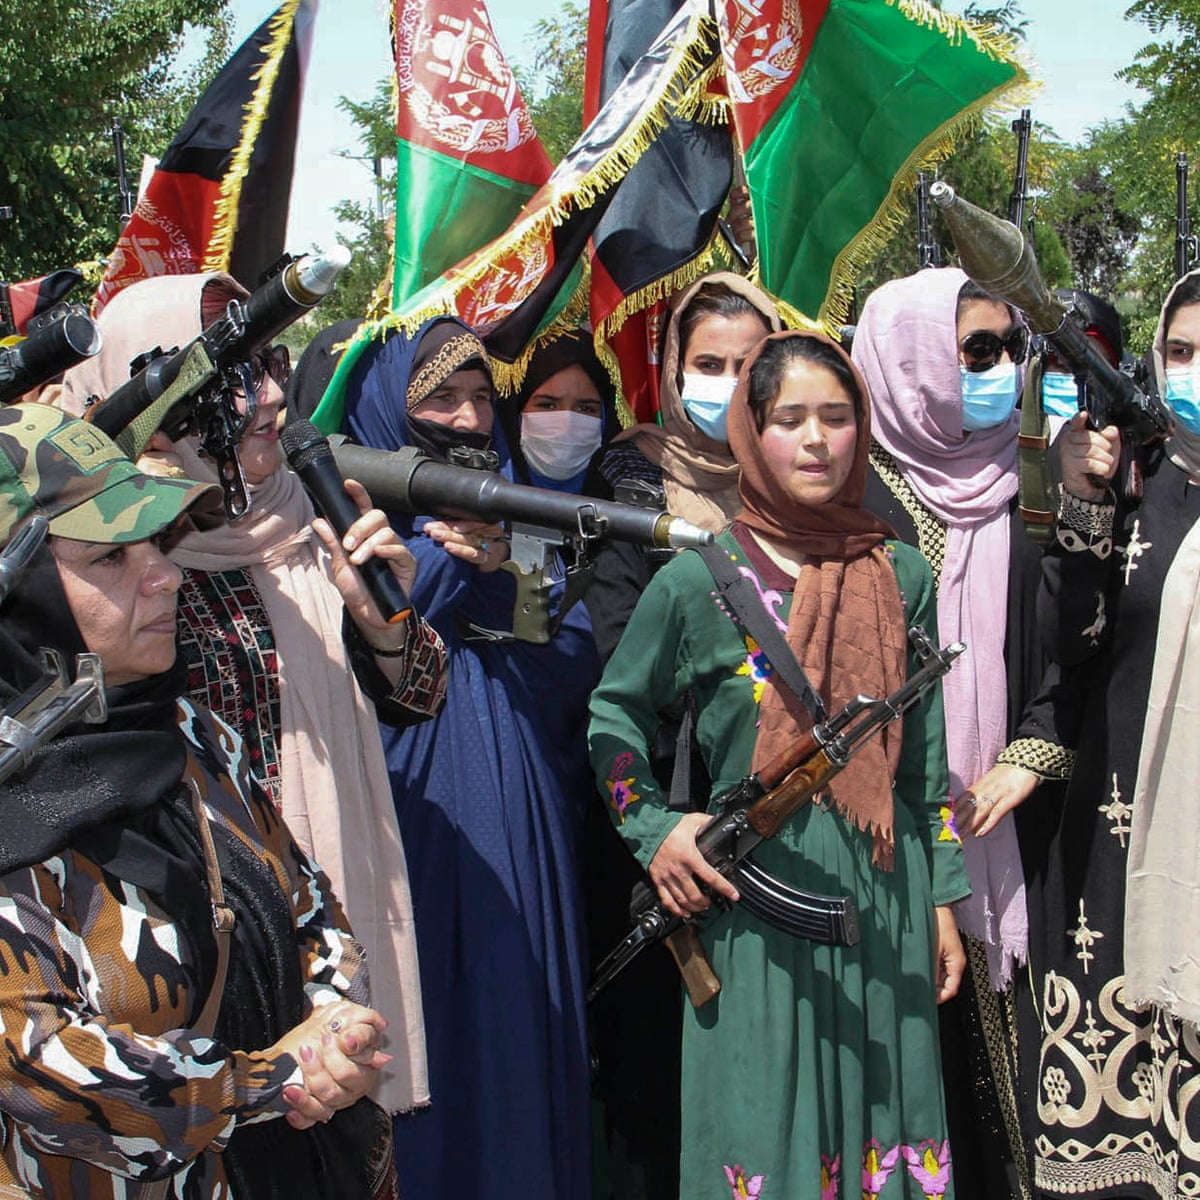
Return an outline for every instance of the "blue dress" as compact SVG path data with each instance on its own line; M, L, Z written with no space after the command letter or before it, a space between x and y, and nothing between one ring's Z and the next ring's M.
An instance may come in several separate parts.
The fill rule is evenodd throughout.
M578 868L582 823L590 788L585 741L588 696L600 672L585 606L576 604L549 645L465 640L464 620L489 629L510 630L515 587L507 572L481 573L421 533L425 518L395 514L392 521L418 561L412 601L444 638L450 657L448 697L440 716L417 727L381 729L398 817L409 862L427 1029L432 1105L395 1121L397 1161L403 1194L413 1197L462 1197L466 1200L571 1200L590 1196L589 1088L584 995L584 939ZM345 428L361 444L392 450L409 443L405 398L416 346L426 325L412 340L399 335L366 353L348 383ZM512 477L497 429L502 469Z

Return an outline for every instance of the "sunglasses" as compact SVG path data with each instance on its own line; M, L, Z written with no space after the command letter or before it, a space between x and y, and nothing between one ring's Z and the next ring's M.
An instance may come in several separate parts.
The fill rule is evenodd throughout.
M261 391L266 378L270 377L280 388L285 388L291 373L290 353L286 345L279 344L273 347L256 352L249 361L251 381L256 394Z
M960 344L960 350L966 370L972 373L979 373L990 369L998 364L1005 351L1015 365L1022 363L1028 353L1029 341L1029 331L1025 325L1016 325L1004 338L992 331L976 330L966 335Z

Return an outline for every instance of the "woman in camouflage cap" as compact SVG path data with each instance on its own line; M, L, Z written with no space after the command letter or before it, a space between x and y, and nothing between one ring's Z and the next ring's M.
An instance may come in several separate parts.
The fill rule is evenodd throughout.
M387 1118L364 1095L386 1058L376 1050L384 1020L366 1006L365 962L323 877L296 845L246 768L243 741L228 727L184 697L186 677L175 656L175 609L181 574L163 552L193 506L212 498L210 485L145 476L96 428L43 405L0 407L0 546L39 513L48 520L50 536L18 580L0 614L0 706L11 715L41 678L40 648L54 649L68 661L91 651L103 666L107 715L102 724L76 724L0 785L0 1094L0 1185L38 1197L366 1197L393 1193ZM231 933L213 931L222 898L207 882L206 836L213 840ZM228 936L228 975L219 990L222 936Z

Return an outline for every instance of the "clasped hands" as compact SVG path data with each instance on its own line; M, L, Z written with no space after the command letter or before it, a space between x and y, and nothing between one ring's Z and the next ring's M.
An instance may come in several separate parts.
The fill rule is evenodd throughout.
M341 1000L318 1008L274 1045L276 1050L291 1055L300 1066L304 1084L290 1084L283 1089L283 1099L290 1106L285 1118L293 1128L301 1130L329 1121L334 1113L355 1103L370 1090L380 1070L393 1058L378 1048L387 1022L378 1012L347 1000Z

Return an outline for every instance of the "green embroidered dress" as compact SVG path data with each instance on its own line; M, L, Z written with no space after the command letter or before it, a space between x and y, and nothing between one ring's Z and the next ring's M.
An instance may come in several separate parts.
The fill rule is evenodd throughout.
M872 839L828 807L808 805L778 837L755 852L760 866L794 886L825 894L851 894L860 910L861 939L855 947L833 947L789 936L737 906L707 923L702 938L724 989L700 1011L686 1010L683 1040L681 1196L689 1200L810 1200L951 1197L933 984L934 904L949 904L968 892L960 845L951 820L940 691L935 692L905 718L903 749L895 784L895 868L887 872L871 866ZM661 709L682 693L693 691L698 711L696 734L717 796L747 774L756 737L757 708L770 668L756 646L718 605L712 578L698 554L681 553L649 584L593 697L590 739L593 766L631 850L645 866L676 822L646 760ZM917 622L936 638L935 599L929 567L916 550L888 542L909 626ZM744 570L752 567L768 610L786 624L793 582L752 548L749 555L730 532L718 539Z

